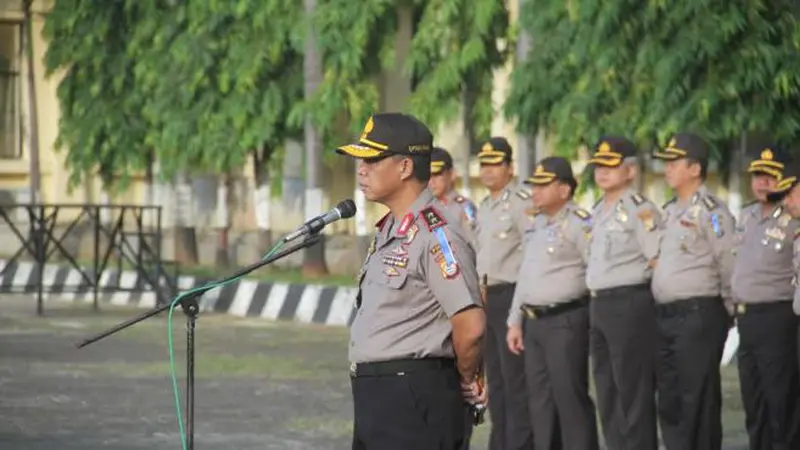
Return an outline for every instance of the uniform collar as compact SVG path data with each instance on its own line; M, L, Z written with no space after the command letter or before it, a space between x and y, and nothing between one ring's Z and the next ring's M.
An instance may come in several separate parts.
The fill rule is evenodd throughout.
M447 204L452 201L454 201L458 197L458 193L453 189L451 189L440 198L439 201L445 204Z
M389 237L397 238L406 237L418 218L422 209L429 205L435 198L431 191L426 187L420 194L402 218L397 226L394 226L395 218L389 213L385 218L385 223L382 224L381 231ZM388 236L388 228L392 230L391 236Z
M690 198L690 203L693 205L698 204L702 198L708 195L709 193L707 188L705 184L701 184L697 190Z
M574 206L573 200L570 200L554 215L551 217L547 217L547 223L550 224L556 223L564 219L565 216L571 211Z

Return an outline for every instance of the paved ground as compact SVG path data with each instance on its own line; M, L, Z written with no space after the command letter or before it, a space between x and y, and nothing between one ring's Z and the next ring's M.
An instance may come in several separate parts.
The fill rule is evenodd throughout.
M179 450L180 446L168 370L166 318L157 317L78 351L73 344L82 338L139 313L107 306L101 314L93 314L87 305L48 305L48 317L37 319L31 299L0 294L0 440L3 450ZM254 450L258 449L319 450L348 448L352 417L346 359L346 330L205 315L198 322L196 449ZM726 368L726 441L734 445L729 450L745 448L735 372ZM184 340L183 315L176 315L175 332L182 375ZM478 429L474 449L486 449L486 425Z

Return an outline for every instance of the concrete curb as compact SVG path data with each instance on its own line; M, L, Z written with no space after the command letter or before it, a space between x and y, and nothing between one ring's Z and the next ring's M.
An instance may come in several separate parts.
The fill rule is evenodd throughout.
M200 300L201 311L208 311L242 317L259 317L272 320L285 320L334 326L347 326L352 322L355 312L353 306L358 288L305 284L294 284L263 282L245 279L222 287L213 289L203 295ZM151 308L156 305L156 295L153 291L134 290L139 286L144 286L144 280L134 271L121 271L106 269L100 279L98 293L98 302L115 305ZM45 298L80 303L92 303L94 294L79 271L68 265L46 264L43 271L43 281L49 292ZM8 264L7 260L0 259L0 293L21 292L31 294L36 292L37 267L35 263L23 262ZM188 276L180 276L178 282L181 292L203 285L211 280ZM128 291L117 291L119 287Z

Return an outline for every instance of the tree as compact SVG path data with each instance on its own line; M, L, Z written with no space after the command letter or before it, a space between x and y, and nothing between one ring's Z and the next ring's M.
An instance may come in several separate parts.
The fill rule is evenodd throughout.
M695 131L707 137L714 146L714 158L724 164L729 154L727 146L736 141L743 131L768 131L778 138L791 141L800 138L800 29L790 1L765 2L626 2L615 0L601 4L585 0L569 2L531 2L521 12L521 26L529 30L535 45L524 64L516 67L506 110L509 116L516 119L521 130L532 131L544 126L554 137L557 151L573 157L579 145L592 142L603 133L624 133L645 146L658 142L663 144L667 134L681 130Z
M154 158L158 161L160 178L166 179L198 172L228 174L239 171L258 148L261 174L286 137L299 135L300 130L287 122L288 112L302 96L301 66L302 36L296 32L302 10L296 3L273 0L258 2L245 0L222 2L161 2L153 0L121 0L105 2L97 9L73 0L59 0L48 18L49 35L53 43L47 58L51 71L67 69L68 73L58 90L65 115L60 125L59 141L68 149L67 161L75 180L100 168L106 176L106 183L122 189L132 172L143 171L147 162ZM222 227L221 243L225 241L227 226Z
M411 100L411 110L422 120L434 129L441 124L456 119L460 110L472 151L475 136L488 136L495 111L491 99L494 70L505 64L512 51L510 44L509 13L503 2L492 0L439 0L419 3L418 20L412 43L408 69L414 74L415 85Z
M73 188L89 176L100 174L104 187L119 190L127 186L132 174L146 170L148 161L147 152L142 150L148 126L142 115L144 100L138 93L132 70L135 62L126 54L135 26L145 18L140 7L119 1L111 1L95 4L73 0L60 0L55 2L46 19L43 33L49 42L44 61L48 76L63 70L64 75L57 89L61 110L56 148L66 153L65 163L70 173L70 184Z

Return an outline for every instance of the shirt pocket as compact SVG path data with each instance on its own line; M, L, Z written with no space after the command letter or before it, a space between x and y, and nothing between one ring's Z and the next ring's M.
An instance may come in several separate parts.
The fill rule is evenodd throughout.
M605 254L607 258L613 258L630 253L635 246L637 242L634 228L630 226L623 226L608 231L605 238Z

